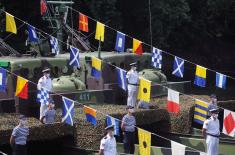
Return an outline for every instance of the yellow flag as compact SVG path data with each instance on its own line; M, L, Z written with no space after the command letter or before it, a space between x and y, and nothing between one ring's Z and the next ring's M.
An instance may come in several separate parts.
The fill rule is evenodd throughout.
M10 15L12 14L6 13L6 32L11 32L15 34L17 34L16 24L15 23L14 16Z
M143 78L140 78L140 83L138 93L138 99L142 101L149 102L150 102L151 88L151 81L147 80Z
M151 153L151 133L145 130L138 128L138 132L139 144L139 151L140 155L150 155Z
M97 22L96 28L96 32L95 39L98 40L99 40L103 42L104 40L104 36L105 28L104 24L103 24L99 22Z

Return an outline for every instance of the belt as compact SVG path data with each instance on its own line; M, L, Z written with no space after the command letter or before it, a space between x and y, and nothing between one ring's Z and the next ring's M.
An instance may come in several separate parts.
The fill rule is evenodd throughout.
M128 85L139 86L139 84L136 84L128 83Z
M219 138L221 136L219 135L215 135L207 133L207 135L209 135L213 137Z

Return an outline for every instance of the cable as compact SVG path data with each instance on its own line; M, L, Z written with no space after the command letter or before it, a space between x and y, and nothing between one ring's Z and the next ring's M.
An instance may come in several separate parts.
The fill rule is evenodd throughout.
M191 61L185 59L181 57L178 57L184 59L185 61L196 66L199 65ZM173 54L165 51L161 50L162 52L168 55L175 57L176 55ZM107 25L104 26L114 31L119 31L120 33L120 31ZM218 71L208 68L205 67L206 69L212 72L216 72L215 73ZM88 18L96 22L99 21L95 19L86 15ZM152 47L152 45L144 42L141 42L147 46ZM131 39L135 38L127 34L124 35ZM70 7L67 8L69 8L75 12L80 13L80 12ZM231 79L235 80L235 78L231 76L225 75L227 77Z
M4 41L10 37L10 36L14 34L15 33L11 33L7 35L3 40ZM17 26L17 30L19 30L26 24L25 23L21 24L18 28Z
M151 0L149 0L149 5L148 3L149 9L149 22L150 26L149 24L150 32L150 37L151 51L152 49L153 42L152 39L152 20L151 7Z
M89 107L91 106L87 106L82 103L75 101L74 100L64 96L60 94L55 92L50 92L53 94L58 95L58 96L67 98L73 101L73 102L78 104L84 107ZM150 133L155 136L159 137L168 141L173 141L169 139L159 135L155 133L150 132L146 130L144 130ZM8 70L4 68L0 67L1 68L7 72L17 77L18 77L18 75L12 72L11 72ZM38 85L34 82L24 78L25 77L19 76L20 77L29 82L37 86ZM185 146L189 148L198 152L200 152L205 153L194 148L184 145ZM96 110L96 112L100 113L102 115L108 117L106 116L111 116L109 115L104 113ZM123 122L122 121L122 120L115 118L117 120L122 123L125 123ZM134 127L137 128L138 131L138 128L143 130L145 129L139 128L139 127L135 125ZM176 142L177 143L181 145L183 145L183 144ZM42 87L42 88L47 90L46 88ZM93 109L92 106L91 108Z
M70 13L71 11L71 25L72 31L74 29L73 26L73 13L71 9ZM73 36L73 32L72 34L71 38L72 36L71 40L72 42L71 43L73 47L74 43L73 38L74 40ZM71 1L72 3L72 0Z
M181 92L177 91L178 92L183 95L187 96L195 100L199 100L201 99L197 99L192 96L185 94ZM172 89L162 84L154 83L155 84L159 86L161 86L167 89ZM43 31L42 30L35 27L35 29L36 29L41 32L45 33L45 34L49 36L51 35ZM15 18L24 23L30 25L30 24L24 21L19 18L14 16ZM118 67L110 63L106 62L102 60L104 62L114 67ZM60 42L65 44L66 45L70 45L68 44L58 39L58 41L60 41ZM222 109L226 110L228 110L221 107L217 106L218 107ZM208 102L202 101L206 103ZM7 11L2 10L5 12Z
M149 132L154 135L165 139L171 141L171 140L161 136L157 134L153 133ZM24 78L25 80L29 81L29 82L34 84L37 85L37 84L31 81ZM63 96L54 92L51 93L61 96L62 98ZM15 74L7 70L8 72L16 76L19 76ZM79 104L85 106L83 104L76 101L73 101ZM24 22L24 21L16 17L15 18L17 19L23 22ZM162 87L164 87L168 89L170 89L168 87L164 86ZM109 116L105 114L104 114L100 112L98 112L104 115ZM46 32L40 31L42 32L48 35ZM113 66L115 66L109 63L108 64ZM186 96L188 96L192 98L194 98L188 95ZM197 149L191 148L192 149L196 150ZM139 128L137 126L134 127ZM64 43L65 42L61 41L62 42ZM161 85L160 85L158 86L163 86ZM28 24L27 22L26 24ZM39 28L38 30L40 30ZM67 44L66 42L65 44ZM186 95L185 93L184 95ZM190 148L189 146L188 148Z

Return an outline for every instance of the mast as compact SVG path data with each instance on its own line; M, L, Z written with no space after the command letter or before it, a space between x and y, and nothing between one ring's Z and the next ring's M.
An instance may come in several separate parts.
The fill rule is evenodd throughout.
M50 27L53 31L53 33L56 33L56 38L59 40L63 40L63 24L66 24L67 20L68 10L68 6L70 6L74 4L74 2L70 0L71 1L59 0L57 1L47 1L48 9L47 8L47 13L44 17L43 15L43 20L45 20L49 22L50 23ZM61 42L58 42L58 45L60 49L62 49L62 45Z

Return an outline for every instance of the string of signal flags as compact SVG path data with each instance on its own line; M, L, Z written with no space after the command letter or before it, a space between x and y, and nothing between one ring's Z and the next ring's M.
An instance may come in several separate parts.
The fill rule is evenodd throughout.
M228 113L227 114L226 118L224 122L227 122L229 128L227 128L225 127L226 132L231 131L230 134L233 133L234 133L234 126L231 126L231 123L235 123L230 121L234 121L234 113L230 112L232 111L227 110ZM179 92L172 90L173 93L169 93L170 89L168 87L168 104L171 105L172 105L173 102L173 107L174 109L174 104L177 103L179 97L176 96L179 96ZM19 90L27 90L27 79L26 81L22 81L23 78L18 77L20 78L17 78L17 86L18 84L19 83L23 83L24 86L21 86L21 88L19 88ZM89 112L90 111L90 114L88 114L87 115L87 120L95 124L94 118L94 114L97 114L91 111L93 110L91 110L87 110L86 114L87 113L89 113ZM16 96L18 96L22 98L28 98L24 96L26 95L24 94L28 94L20 91L16 91ZM33 27L34 32L32 32L33 34L34 35L30 36L30 31L29 34L29 40L31 36L32 37L35 37L35 27ZM93 66L93 68L97 69L95 65L93 65L94 64L100 64L101 67L101 64L102 63L97 63L93 62L92 65ZM63 109L70 109L69 111L71 112L72 111L71 107L69 108L67 106ZM21 21L22 21L28 25L29 26L27 27L32 26L22 20L18 19ZM93 74L93 76L101 76L98 74ZM94 70L93 72L96 73L98 73ZM58 40L55 38L57 42L58 44ZM69 116L71 117L71 115L66 115ZM44 32L44 33L48 35L48 34ZM138 95L138 97L140 96L142 95ZM18 89L17 87L16 90L18 90ZM192 99L193 97L190 96ZM61 42L65 43L62 41L61 41ZM176 109L179 107L175 106L177 107ZM14 15L13 18L14 20ZM62 119L65 120L67 119ZM67 44L66 42L65 44ZM190 95L186 95L188 96ZM206 103L205 101L204 103ZM64 111L63 113L65 113ZM162 138L164 138L163 136ZM71 57L70 58L71 60ZM141 86L140 87L141 89Z
M145 155L146 155L150 154L151 138L152 134L156 136L161 137L161 136L147 131L140 128L136 127L138 130L139 141L140 147L140 154ZM74 105L75 101L72 100L62 96L63 103L62 114L62 121L68 124L73 125ZM20 76L15 75L15 74L8 71L10 73L16 76L17 76L16 91L15 96L17 96L23 99L28 99L28 82L34 83ZM82 105L84 106L84 111L86 115L87 121L92 123L94 125L98 124L97 123L96 118L97 112L96 110L90 107ZM172 146L172 154L174 155L179 154L177 153L184 154L185 152L186 146L170 140L166 138L162 137L163 138L170 141ZM99 79L100 76L99 69L101 69L101 63L98 59L94 58L93 57L92 66L93 66L92 71L92 75ZM49 99L49 93L46 89L42 88L38 91L37 99L40 103L45 102ZM7 70L3 68L0 68L0 70L2 77L2 84L0 88L1 91L5 91L6 87L6 72ZM107 116L107 123L111 122L109 120L113 121L113 119L118 120L109 116ZM71 65L79 65L79 63L75 61L71 60L76 63L68 63ZM29 31L29 35L33 33L34 40L36 37L35 32L31 32ZM35 28L32 29L32 26L28 25L28 27L32 31L36 30L35 29ZM117 129L117 123L115 123L115 129ZM201 151L195 150L199 153ZM196 149L192 148L190 148L194 150ZM71 53L73 52L71 49Z
M62 107L62 122L72 126L74 125L74 112L75 114L74 107L75 103L79 103L78 104L83 106L83 108L87 122L89 122L96 127L97 123L97 113L99 113L106 117L106 124L109 125L114 125L115 133L116 136L120 136L120 123L123 121L101 112L100 112L93 108L63 96L63 95L54 92L50 92L57 95L61 97L63 102ZM201 154L206 155L205 153L191 147L184 145L161 136L155 133L153 133L138 127L139 126L135 126L138 132L139 142L139 150L141 155L150 155L151 153L151 139L152 135L155 136L162 138L168 141L170 141L171 145L171 147L172 155L185 154L187 150L186 151L186 146L187 148L194 150L190 152L197 152ZM37 85L37 84L5 69L0 67L0 75L2 75L2 81L3 85L0 85L0 91L5 93L6 89L6 83L7 73L9 73L17 77L16 89L15 96L19 97L19 98L27 100L28 98L28 84L29 82L35 85ZM49 91L42 87L38 90L37 98L37 102L47 104L49 100Z
M184 74L184 63L187 62L196 66L196 75L197 77L195 79L194 84L200 87L206 87L206 82L207 70L211 71L216 73L216 87L225 89L226 88L226 84L227 78L235 79L235 78L232 77L218 72L214 70L198 65L190 61L176 56L168 52L159 49L154 47L131 36L117 30L116 29L102 23L97 20L82 13L78 11L71 7L67 7L69 8L73 11L79 14L78 25L78 30L81 31L85 32L89 32L89 20L91 20L97 23L96 26L96 30L95 39L104 42L105 30L106 27L116 32L117 33L116 37L115 50L118 52L124 52L125 50L125 45L126 37L133 39L133 43L132 52L138 55L142 55L143 52L144 54L143 48L143 44L152 48L153 57L152 60L155 65L156 68L161 69L162 65L162 53L172 56L175 58L174 63L174 72L173 70L172 74L180 78L183 78Z
M58 56L60 51L58 45L58 41L68 45L68 44L46 33L39 29L34 27L26 22L16 17L19 20L24 23L28 25L29 39L32 42L38 42L38 39L36 29L44 33L49 36L50 40L51 48L51 52ZM195 100L195 104L194 121L201 124L206 120L206 116L209 104L207 102L201 101L189 95L184 94L185 95ZM224 133L230 136L234 136L235 130L234 123L235 125L235 113L229 110L219 107L224 110L224 114L223 133ZM177 113L180 111L179 98L179 94L183 94L183 93L178 92L160 84L157 84L168 89L168 97L167 108L169 112ZM147 80L143 78L140 78L140 84L138 98L140 100L148 102L150 101L151 87L151 81ZM194 84L203 87L206 83L206 68L198 65L196 65L196 70ZM172 74L179 77L182 77L184 68L184 60L175 56L175 60ZM161 69L162 63L162 51L156 48L153 48L152 65L156 68ZM92 60L92 75L97 78L101 78L102 61L99 59L94 57ZM14 16L6 12L6 31L11 32L16 34L17 32ZM70 66L80 66L79 59L79 50L71 45L70 48ZM118 74L118 82L120 87L126 91L126 81L123 81L125 78L126 71L122 70L119 67ZM224 75L216 76L217 80L218 87L222 88L225 86L226 78L223 78ZM96 28L99 29L95 32L100 32L100 30L104 33L103 24L102 28ZM103 37L96 37L101 39L104 38L104 34Z
M173 70L172 74L176 76L176 77L183 78L184 76L184 67L185 61L193 64L196 65L196 70L194 84L197 86L202 87L206 87L206 84L207 70L209 70L216 73L216 87L226 89L227 78L231 78L234 79L234 78L210 69L201 66L191 62L164 51L154 47L152 49L153 56L152 54L152 63L154 67L158 69L162 69L162 65L163 59L162 54L164 53L169 55L174 56L174 63ZM97 22L96 26L96 30L95 39L104 42L105 27L109 28L117 32L115 48L116 51L120 52L124 52L125 48L125 38L126 36L132 38L130 36L116 30L90 17L85 15L70 7L69 8L73 11L79 13L79 17L78 28L81 31L85 32L89 32L89 19L90 19ZM10 32L16 34L17 30L16 25L14 20L14 16L6 12L6 32ZM133 38L133 48L132 50L134 54L141 55L143 54L143 49L142 44L144 44L150 46L148 44ZM59 55L60 51L57 38L54 37L50 35L50 40L51 50L52 54ZM38 42L38 39L37 34L34 27L28 24L28 26L29 38L31 42Z

